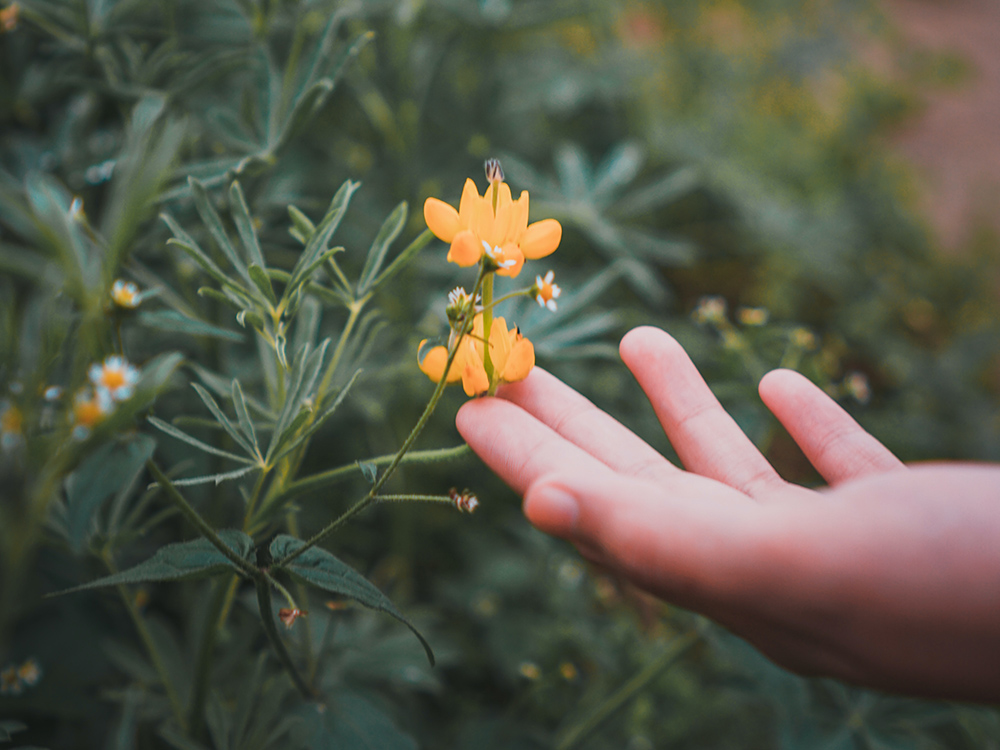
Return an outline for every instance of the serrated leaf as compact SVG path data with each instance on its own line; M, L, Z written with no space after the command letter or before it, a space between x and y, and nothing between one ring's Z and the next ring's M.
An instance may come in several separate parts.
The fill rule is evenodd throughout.
M68 540L73 551L78 554L84 550L92 528L95 515L103 503L115 493L131 484L155 450L156 440L146 435L137 435L133 440L108 443L97 450L82 463L67 480L67 509L66 520Z
M218 550L208 539L200 538L192 541L170 544L161 548L149 559L128 569L55 594L62 594L110 586L176 580L207 576L222 572L231 571L241 572L239 568ZM225 529L217 532L222 541L238 556L249 563L255 564L253 540L240 530Z
M189 335L204 336L223 339L242 343L244 337L241 333L220 327L198 319L188 317L174 310L160 310L158 311L140 311L138 321L141 325L158 330Z
M249 262L260 267L266 266L253 223L242 189L238 181L234 181L230 187L229 196L229 201L232 217L243 245L246 251Z
M373 281L381 269L388 249L391 244L398 236L405 225L408 214L408 203L404 200L395 208L385 220L379 230L369 250L364 267L361 273L358 284L358 296L363 295L371 286Z
M248 268L248 273L251 280L257 288L265 297L272 306L276 306L278 301L269 277L265 270L260 266L256 264L251 264Z
M232 397L240 428L244 434L250 441L253 447L253 453L258 456L260 455L256 432L253 422L249 414L243 392L238 380L234 379L232 383Z
M289 562L281 565L281 560L304 546L304 542L288 535L279 535L272 542L269 549L276 566L298 579L329 592L347 597L369 608L387 613L408 627L420 641L424 648L430 663L434 664L433 652L425 639L385 595L356 571L325 550L314 546Z
M247 458L215 447L197 439L168 423L153 416L149 416L148 421L156 428L205 452L231 459L243 463L253 463L253 461Z

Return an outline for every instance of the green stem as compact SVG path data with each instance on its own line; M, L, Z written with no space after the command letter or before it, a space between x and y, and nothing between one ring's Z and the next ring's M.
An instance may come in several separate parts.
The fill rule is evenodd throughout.
M373 498L374 502L380 503L385 502L428 502L452 505L456 503L450 495L399 494L393 495L378 495Z
M215 531L184 498L169 479L151 459L146 462L146 466L157 482L182 513L198 530L207 539L228 559L240 570L249 576L254 577L259 574L256 568L233 551L218 535Z
M695 628L674 640L661 655L641 670L593 711L580 723L566 731L556 745L556 750L569 750L577 745L663 671L673 665L697 640L700 634L698 628Z
M245 515L243 531L247 531L250 520L253 516L257 504L259 500L264 482L269 470L264 467L260 472L255 482L254 486L247 504L247 509Z
M297 480L287 485L281 493L272 502L280 502L305 493L331 485L361 473L359 461L305 477ZM450 448L432 449L408 452L399 464L418 463L449 460L461 457L472 451L466 443ZM372 464L378 467L390 464L395 457L394 453L365 460L363 463Z
M315 700L319 697L315 690L307 684L300 674L285 646L276 627L271 601L270 582L264 575L258 575L255 580L259 610L266 634L279 658L299 692L308 700Z
M449 352L442 375L431 397L416 424L386 469L373 485L368 494L311 538L305 544L276 563L283 565L303 554L328 536L341 525L373 503L378 492L393 473L426 425L442 395L447 381L447 377L464 337L472 328L474 316L468 316ZM472 292L473 296L479 291L480 286L484 281L484 272L481 268Z
M220 579L212 596L199 645L188 713L188 726L193 737L198 737L202 731L204 715L204 704L207 696L212 656L217 634L224 622L223 615L227 611L226 604L229 597L229 590L235 587L239 580L239 576L233 575L230 580Z
M177 691L170 678L163 659L157 648L154 640L136 605L133 597L125 585L119 584L116 588L141 639L156 672L162 682L175 719L182 729L186 730L187 723L185 717L184 710ZM109 573L113 575L119 572L106 549L102 556Z
M489 345L490 335L493 319L493 289L494 273L488 273L483 280L482 287L483 313L483 334L485 342L484 349L484 365L487 376L491 385L493 384L494 376L494 370L492 361L490 356ZM473 298L475 298L475 292L473 292Z

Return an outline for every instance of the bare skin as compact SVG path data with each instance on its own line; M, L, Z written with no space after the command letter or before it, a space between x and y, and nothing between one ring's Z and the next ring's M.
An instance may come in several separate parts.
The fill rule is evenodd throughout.
M633 330L621 341L621 356L643 388L685 468L673 465L623 425L544 370L536 367L525 381L502 388L499 397L469 401L457 415L458 428L475 452L524 499L525 514L539 529L573 542L584 555L666 600L711 617L749 641L776 662L799 673L829 676L866 686L917 695L983 701L1000 700L1000 466L966 464L904 465L815 385L793 371L775 370L761 379L761 398L830 485L816 492L784 481L722 408L680 345L662 330L645 327Z

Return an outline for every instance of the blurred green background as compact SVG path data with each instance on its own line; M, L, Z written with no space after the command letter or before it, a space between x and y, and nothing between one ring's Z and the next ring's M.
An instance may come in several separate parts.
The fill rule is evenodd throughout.
M685 345L722 401L787 478L812 485L818 478L755 396L759 375L776 366L795 366L839 398L857 419L903 459L1000 459L997 240L989 226L972 226L960 251L945 252L919 211L917 177L891 144L894 129L916 114L923 91L961 85L969 74L959 56L908 51L877 3L860 0L674 0L670 3L599 0L20 0L0 36L0 396L16 404L26 383L71 383L105 351L111 327L99 301L114 277L161 289L147 310L181 312L235 334L238 341L142 318L128 319L121 335L132 362L174 349L199 365L260 388L255 345L228 308L195 293L206 279L188 258L165 244L170 233L156 215L167 210L192 234L203 233L186 179L195 175L219 197L239 178L269 262L287 269L299 251L288 231L290 202L316 221L345 179L362 181L334 241L348 248L339 261L353 279L383 218L404 199L411 208L402 243L424 230L420 206L431 195L456 204L466 176L483 186L482 160L500 157L513 191L529 190L533 220L555 216L565 228L559 251L524 274L554 270L564 293L555 316L527 301L503 311L535 342L539 361L672 456L641 393L617 358L617 340L634 324L661 325ZM393 621L355 609L328 611L320 597L308 603L315 631L331 629L321 683L336 694L330 720L355 729L314 733L315 712L297 702L265 644L251 608L238 606L219 641L206 736L187 739L169 728L162 690L119 600L102 593L43 600L43 594L101 576L99 532L77 553L50 522L0 643L0 668L34 657L44 670L36 687L0 697L0 718L28 726L12 743L57 748L335 747L340 748L999 748L1000 716L994 710L901 699L787 674L717 627L647 597L583 563L571 548L534 532L520 515L519 500L472 457L447 464L404 468L392 482L399 492L472 488L482 505L472 517L418 505L377 508L327 545L385 591L422 628L439 656L431 670L413 637ZM416 366L416 342L444 331L444 295L469 277L444 261L445 248L436 240L378 296L372 343L351 355L366 369L337 420L314 441L302 469L306 474L397 450L432 389ZM190 665L208 583L150 586L145 609L177 671ZM153 498L144 511L151 524L114 553L130 563L190 533ZM79 198L102 255L98 265L69 266L61 252L71 199ZM36 469L30 454L10 448L0 455L0 496L12 520ZM317 529L364 487L362 483L298 499L301 526ZM190 475L224 469L137 421L156 440L159 461ZM240 485L194 488L190 495L218 527L231 523ZM200 411L185 365L154 407L163 420ZM452 416L464 397L452 388L417 448L457 446ZM305 83L328 70L330 83L299 109L291 106ZM336 336L346 316L334 308L323 312L321 335ZM726 301L725 317L704 316L706 295ZM872 49L892 57L892 66L872 66Z

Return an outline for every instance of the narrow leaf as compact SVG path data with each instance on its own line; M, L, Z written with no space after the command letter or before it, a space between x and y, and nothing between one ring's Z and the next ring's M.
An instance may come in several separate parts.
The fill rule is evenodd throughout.
M266 266L258 240L253 222L239 181L234 181L230 187L229 200L231 214L250 263L262 267Z
M242 447L248 455L252 457L256 455L252 445L244 434L234 425L215 400L203 387L196 383L192 383L191 385L198 395L212 413L218 422L236 443Z
M243 278L248 278L246 265L237 253L231 242L219 216L212 204L212 200L205 186L195 178L189 176L188 181L191 188L196 209L218 248Z
M221 283L228 283L229 279L207 254L200 247L194 239L167 213L161 213L160 216L174 235L174 239L168 240L168 244L174 244L186 252L214 278Z
M56 595L109 586L164 581L207 576L226 571L241 572L239 568L227 558L207 539L200 538L187 542L170 544L161 548L149 559L131 568L55 594ZM251 564L255 564L253 540L242 531L227 529L218 532L219 537L237 556Z
M312 424L282 449L283 439L274 450L278 452L274 459L269 459L270 464L274 464L314 434L336 410L340 405L362 370L358 369L338 395L335 401L313 420ZM291 426L284 432L288 439L294 437L298 416ZM309 412L301 412L300 416Z
M290 234L304 245L308 243L315 231L315 226L309 218L299 209L293 205L288 205L287 209L293 225L289 230Z
M431 665L435 662L432 650L426 640L385 595L356 571L322 548L312 547L285 565L280 565L280 560L304 546L304 541L287 535L279 535L272 542L269 549L276 565L298 579L329 592L350 598L369 608L389 614L407 626L421 642Z
M157 311L140 311L138 318L139 323L147 327L162 331L217 338L238 342L242 342L245 338L241 333L217 326L195 318L191 318L173 310L159 310Z
M405 225L408 214L408 203L404 200L396 207L384 221L369 250L364 267L361 273L358 284L358 295L363 295L369 288L382 267L389 247L398 236Z
M182 431L170 424L153 416L149 416L148 421L156 428L205 452L220 456L243 463L254 463L247 458L228 452L205 443Z
M210 475L206 475L189 478L172 480L173 486L193 486L211 483L217 485L225 481L239 478L257 469L257 466L251 465L237 470Z
M377 468L373 463L358 461L357 464L359 469L364 477L370 484L374 484L377 480Z
M248 273L251 280L258 289L272 306L277 305L278 301L269 277L264 268L256 264L251 264L248 268Z
M345 213L352 195L361 184L347 180L337 191L323 219L311 237L293 270L289 286L294 288L306 278L304 272L325 249L328 241L337 228Z
M255 429L249 414L242 390L238 380L234 379L232 382L232 397L240 428L252 444L254 454L259 456L260 452Z

